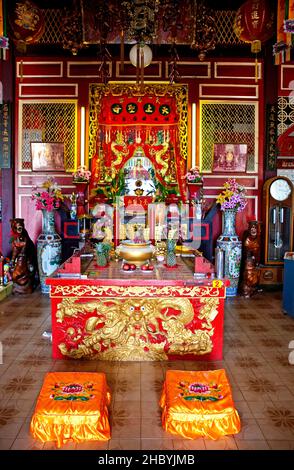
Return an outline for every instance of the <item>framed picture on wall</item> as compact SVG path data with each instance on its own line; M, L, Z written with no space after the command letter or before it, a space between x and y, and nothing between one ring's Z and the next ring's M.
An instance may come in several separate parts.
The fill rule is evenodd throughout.
M221 144L214 144L213 155L213 172L235 172L242 173L246 172L247 162L247 144L230 144L225 143Z
M64 143L56 142L43 143L41 142L31 142L31 151L32 171L64 171Z

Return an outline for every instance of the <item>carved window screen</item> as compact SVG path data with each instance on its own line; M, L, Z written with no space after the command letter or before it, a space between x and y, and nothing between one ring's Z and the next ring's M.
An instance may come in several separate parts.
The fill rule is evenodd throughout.
M76 168L77 148L77 104L75 100L51 101L39 101L24 101L20 102L20 110L19 147L20 170L31 170L31 142L64 142L64 147L65 167L66 171L72 171Z
M200 165L203 172L211 172L213 163L213 152L214 144L228 143L235 144L247 144L248 156L246 172L251 173L257 172L258 166L258 102L245 103L217 101L200 101L200 140L199 144L200 154Z

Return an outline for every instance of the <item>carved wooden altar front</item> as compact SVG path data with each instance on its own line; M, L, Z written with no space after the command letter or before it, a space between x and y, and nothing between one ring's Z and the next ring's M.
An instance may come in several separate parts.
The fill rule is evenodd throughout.
M124 273L121 268L121 263L112 262L106 269L99 269L92 260L81 279L52 277L46 281L51 287L53 358L117 360L166 360L170 359L221 360L222 356L225 287L221 281L196 281L189 266L179 258L177 268L167 269L162 265L156 265L153 273L146 274L138 269L135 273Z

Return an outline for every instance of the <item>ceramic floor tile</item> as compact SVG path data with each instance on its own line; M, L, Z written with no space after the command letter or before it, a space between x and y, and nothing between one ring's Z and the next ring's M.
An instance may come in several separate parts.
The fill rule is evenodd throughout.
M138 399L138 401L131 400L133 401L123 401L115 400L115 402L112 409L112 415L115 420L116 415L117 416L122 416L124 415L126 419L131 418L140 418L141 414L141 403Z
M11 450L42 450L44 446L44 442L38 441L32 438L17 438L13 443L12 447L11 445Z
M146 438L142 438L141 441L141 449L144 450L174 450L173 440L168 438L167 439L163 439L157 438L159 439L154 439L150 438L150 439Z
M123 411L122 417L117 414L113 417L112 422L112 438L117 438L122 439L127 437L130 438L136 438L140 437L140 420L136 418L128 418Z
M87 441L80 443L76 443L76 447L75 445L76 450L107 450L109 446L109 442L111 441Z
M275 450L289 450L293 451L294 449L294 440L289 441L277 440L269 440L267 441L270 448L270 449Z
M1 437L1 428L0 431L0 450L9 450L13 444L15 440L15 438L9 438Z
M141 440L139 439L125 439L121 438L121 439L114 438L109 441L109 450L140 450L141 448Z
M0 364L0 449L39 449L43 444L34 440L30 434L29 427L32 413L46 373L51 370L62 371L105 371L112 396L110 411L110 419L112 430L112 439L107 442L100 441L68 444L61 449L118 450L160 450L245 449L294 449L294 371L293 366L288 365L289 341L294 338L294 320L283 314L281 306L281 293L263 293L248 300L238 297L226 300L224 347L224 360L215 362L201 361L128 362L51 360L51 343L42 339L42 333L51 328L50 299L37 291L32 296L7 298L0 305L0 338L3 342L4 364ZM161 424L161 411L159 403L163 382L167 370L209 370L226 369L231 386L235 405L241 416L242 430L238 435L225 437L216 441L205 439L187 440L164 431ZM43 449L56 449L55 443L44 444Z
M236 441L239 440L264 440L264 436L257 422L254 418L246 418L242 417L241 422L241 429L239 433L234 436Z
M141 437L144 438L156 438L167 439L171 439L174 437L169 433L168 433L163 429L161 421L161 419L159 416L156 418L141 418Z
M237 446L236 442L233 437L229 436L224 437L217 440L210 440L206 438L204 439L206 450L237 450Z
M264 440L236 440L236 443L239 450L269 450L270 448L269 444Z
M185 439L174 439L173 442L174 450L194 450L192 451L201 450L205 450L206 448L204 440L205 439L199 438L191 440Z

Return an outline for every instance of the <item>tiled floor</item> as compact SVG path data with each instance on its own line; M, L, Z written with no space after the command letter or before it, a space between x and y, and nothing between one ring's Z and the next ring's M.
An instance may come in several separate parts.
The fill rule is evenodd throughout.
M36 291L32 296L11 296L0 303L0 338L3 348L3 362L0 366L0 449L55 449L54 443L43 444L32 439L29 433L29 424L45 372L74 370L81 371L105 371L112 392L111 417L112 439L106 443L67 444L63 449L129 449L133 450L202 449L294 449L294 366L289 364L289 342L294 339L294 319L284 315L281 309L281 293L264 293L248 300L239 297L226 300L225 317L224 360L220 362L150 362L118 363L90 361L55 361L51 359L51 346L48 340L42 338L42 333L50 328L50 310L49 299ZM216 441L204 439L186 440L171 435L162 430L158 403L165 373L168 368L193 370L225 368L230 379L236 407L241 415L242 429L238 435L226 437Z

